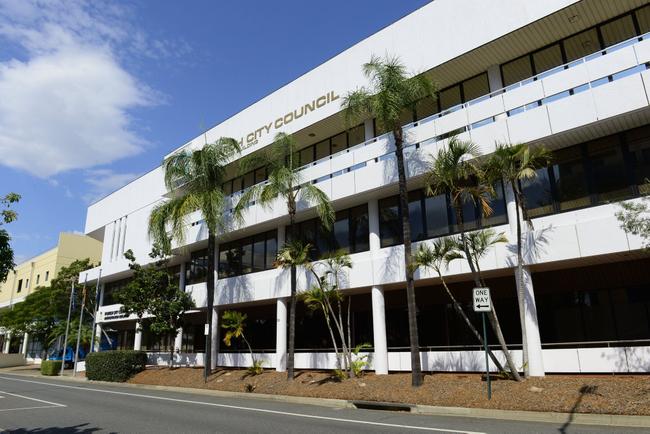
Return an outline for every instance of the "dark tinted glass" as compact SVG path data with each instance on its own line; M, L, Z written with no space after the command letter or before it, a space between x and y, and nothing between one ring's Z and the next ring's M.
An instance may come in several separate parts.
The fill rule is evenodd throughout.
M409 217L412 241L416 241L426 239L426 234L424 228L424 218L422 210L421 197L421 191L416 191L414 192L410 192L409 197Z
M525 205L528 209L528 214L530 218L546 215L553 213L553 198L551 188L551 184L547 168L541 168L536 171L536 176L531 179L526 179L521 181L521 187L526 201Z
M260 235L255 237L253 247L253 272L262 271L266 269L265 264L265 234Z
M253 247L252 243L252 239L249 238L244 241L241 246L241 273L246 274L252 272Z
M583 207L589 205L590 201L588 190L585 170L580 147L573 147L560 150L554 155L557 162L553 167L553 174L554 174L560 209L565 210Z
M401 243L402 239L402 232L399 214L398 197L392 197L379 201L380 233L381 243L381 247L385 247L395 245Z
M611 136L596 141L590 142L587 146L587 154L591 165L592 175L592 181L594 189L597 194L597 199L599 203L623 200L630 196L632 192L628 185L624 159L618 136Z
M358 252L367 251L369 248L369 238L368 215L367 205L363 205L350 209L350 227L351 237L353 244L353 252Z
M277 242L276 235L275 231L274 231L267 234L266 247L266 260L265 264L267 269L273 268L274 264L276 260L277 252Z
M529 56L524 56L502 65L502 74L504 86L508 86L523 80L532 76L533 74L531 62Z
M351 253L350 244L350 239L348 212L344 211L339 213L338 214L336 220L333 224L332 229L332 243L331 250L334 251L341 250L347 253Z
M425 209L427 228L427 238L433 238L449 233L448 215L446 195L442 194L441 195L426 197L425 200Z

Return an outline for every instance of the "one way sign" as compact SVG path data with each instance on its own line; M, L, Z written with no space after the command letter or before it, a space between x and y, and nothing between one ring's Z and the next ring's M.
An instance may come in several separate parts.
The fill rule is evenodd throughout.
M473 308L475 312L490 312L492 309L491 301L490 292L489 288L485 287L483 288L473 288Z

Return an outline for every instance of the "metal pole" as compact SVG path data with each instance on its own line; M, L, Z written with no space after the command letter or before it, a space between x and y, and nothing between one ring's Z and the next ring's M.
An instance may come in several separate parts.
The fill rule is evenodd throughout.
M96 288L95 301L93 320L91 332L91 336L90 351L88 352L94 352L95 331L96 325L96 321L98 310L100 299L100 282L102 270L100 268L97 280ZM101 336L100 341L97 345L101 345Z
M491 400L492 391L491 390L491 382L489 366L488 350L488 346L486 326L485 314L483 311L482 316L483 328L483 332L486 366L487 389L488 391L488 400Z
M69 330L69 327L71 312L75 289L75 282L76 281L72 280L71 285L71 293L70 297L69 308L66 324L66 328L64 340L63 344L62 361L60 375L63 375L64 371L65 363L65 356L67 348L67 342Z
M83 293L81 309L79 323L78 332L74 357L73 373L73 377L76 376L77 365L78 361L78 355L80 343L81 333L83 321L83 317L86 298L87 292L86 281L87 283L87 274L86 272L83 288Z

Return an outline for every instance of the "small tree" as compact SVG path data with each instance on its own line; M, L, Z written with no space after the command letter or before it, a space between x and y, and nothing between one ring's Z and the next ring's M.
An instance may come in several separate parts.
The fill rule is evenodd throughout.
M255 358L252 348L244 333L246 323L247 315L237 311L224 311L222 315L222 322L221 326L226 332L223 341L229 348L233 338L241 338L246 345L251 356L252 364L247 370L252 374L257 375L262 373L262 361Z
M138 318L139 327L145 314L152 316L148 319L151 332L160 336L169 336L172 341L184 323L184 316L186 311L194 308L194 303L190 295L183 290L174 279L166 267L168 260L155 245L149 256L156 261L148 266L143 266L137 263L132 251L128 250L124 255L129 261L129 267L133 272L133 279L124 287L115 292L115 299L122 304L121 311L127 314L135 314ZM174 345L172 344L170 352L170 367L173 367Z
M13 204L19 201L21 196L15 193L10 193L0 198L0 207L6 208L0 211L0 284L5 281L10 271L15 267L13 250L10 245L11 238L8 232L4 229L1 226L15 221L18 213L8 208Z
M447 295L452 303L453 308L465 323L470 330L472 334L479 342L483 346L484 342L481 335L469 318L459 302L457 300L447 284L443 274L443 268L447 269L450 262L454 260L464 258L458 249L458 240L449 237L434 239L431 246L422 243L415 254L412 262L415 269L420 267L433 269L437 274ZM496 357L491 350L488 349L488 353L491 359L499 371L504 371L502 364Z
M616 217L621 224L620 226L626 233L641 237L643 241L643 248L647 250L650 249L650 197L645 196L638 202L622 202L619 204L622 209L616 213Z

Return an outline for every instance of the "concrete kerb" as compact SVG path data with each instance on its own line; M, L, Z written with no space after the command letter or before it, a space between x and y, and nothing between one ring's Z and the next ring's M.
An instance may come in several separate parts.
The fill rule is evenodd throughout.
M650 428L650 416L572 413L544 412L457 407L456 407L403 404L410 407L411 413L421 415L509 420L526 422L567 423L582 425L598 425L605 426ZM254 393L248 393L169 386L97 381L91 381L81 377L46 377L72 382L102 385L134 389L166 391L216 397L254 399L288 403L313 405L332 408L357 408L353 400L322 398ZM42 378L41 373L16 373L9 369L0 369L0 374L6 374L25 377ZM381 403L377 403L376 407L381 407ZM395 403L386 403L393 406Z

